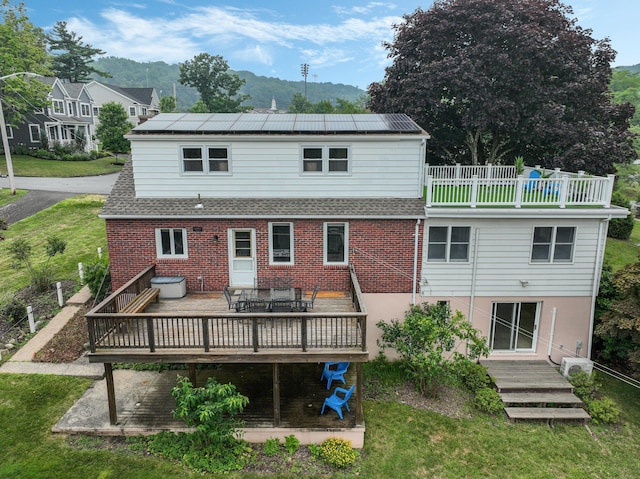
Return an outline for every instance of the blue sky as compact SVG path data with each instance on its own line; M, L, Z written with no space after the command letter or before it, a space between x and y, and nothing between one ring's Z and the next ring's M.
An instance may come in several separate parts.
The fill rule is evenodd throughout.
M433 3L428 0L419 3L404 0L386 1L364 1L244 0L222 2L197 0L133 0L128 2L121 0L24 0L31 22L48 32L56 21L67 21L69 29L82 36L84 41L107 52L107 55L127 58L142 62L150 61L183 62L202 52L222 55L233 70L248 70L257 74L289 80L302 80L300 64L309 64L308 82L330 82L354 85L364 89L372 82L382 80L388 60L381 43L393 39L392 24L400 22L403 14L413 12L417 6L427 9ZM640 17L640 0L568 0L581 26L592 29L595 39L609 37L618 53L615 65L631 65L640 63L640 35L637 30Z

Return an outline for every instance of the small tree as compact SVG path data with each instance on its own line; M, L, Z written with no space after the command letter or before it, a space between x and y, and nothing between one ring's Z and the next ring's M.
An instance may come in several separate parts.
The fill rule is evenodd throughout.
M174 96L163 96L160 100L160 109L162 113L167 113L176 111L176 100Z
M112 152L117 157L119 153L128 153L130 150L130 142L123 136L134 127L128 120L127 112L121 104L114 102L110 102L104 104L100 110L99 120L99 124L96 130L96 136L101 141L103 149Z
M409 374L422 394L432 397L436 397L441 386L452 378L448 358L460 356L458 352L450 353L463 341L467 341L467 352L469 359L474 360L482 356L487 356L489 351L485 337L481 336L479 330L473 328L463 315L459 312L452 314L448 306L423 303L421 306L413 305L405 314L404 321L393 320L389 323L381 321L376 324L382 331L382 338L377 342L381 348L391 347L395 349L404 361Z
M16 239L9 245L8 249L14 260L20 263L24 263L32 279L32 284L38 292L44 292L49 288L53 281L53 271L50 264L50 260L57 254L63 254L66 248L66 242L55 236L47 237L45 249L47 257L46 263L38 267L33 265L31 261L32 253L32 247L25 239L21 238Z

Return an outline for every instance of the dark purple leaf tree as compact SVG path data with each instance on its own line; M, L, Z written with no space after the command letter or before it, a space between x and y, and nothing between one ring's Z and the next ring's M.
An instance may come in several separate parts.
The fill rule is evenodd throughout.
M437 0L429 10L418 9L404 18L404 22L395 26L395 40L385 45L393 62L386 70L384 81L369 85L370 107L374 112L401 112L409 114L432 135L429 161L433 163L510 163L515 156L523 156L527 163L573 170L586 170L595 174L613 172L613 163L629 162L635 156L628 127L634 110L630 104L614 104L608 88L611 77L610 64L616 56L607 39L597 41L591 37L591 31L578 26L570 8L555 0Z

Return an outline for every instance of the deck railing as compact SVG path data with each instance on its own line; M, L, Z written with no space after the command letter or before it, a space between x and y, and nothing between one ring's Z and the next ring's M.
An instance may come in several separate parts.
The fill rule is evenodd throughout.
M448 166L432 167L427 165L426 171L425 200L427 207L442 206L496 207L509 206L517 208L529 206L552 206L563 208L570 206L587 206L610 207L614 181L614 174L603 177L586 176L583 172L576 174L568 174L555 169L550 177L531 178L521 175L515 176L516 171L514 167L480 166Z
M366 335L367 312L363 310L362 296L355 272L351 269L350 288L356 312L333 313L307 312L279 313L194 313L186 311L182 313L154 313L124 314L117 311L150 283L155 268L149 267L111 295L86 315L88 325L90 349L93 354L100 350L141 350L151 352L171 350L198 349L205 353L217 350L237 349L257 352L271 349L288 350L296 352L323 349L339 350L352 349L367 350Z

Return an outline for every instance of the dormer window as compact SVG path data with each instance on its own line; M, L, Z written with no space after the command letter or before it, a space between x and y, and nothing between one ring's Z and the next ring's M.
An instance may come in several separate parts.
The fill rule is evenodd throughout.
M52 102L53 106L53 110L54 114L64 114L65 111L64 106L64 101L60 100L55 100L55 98Z

